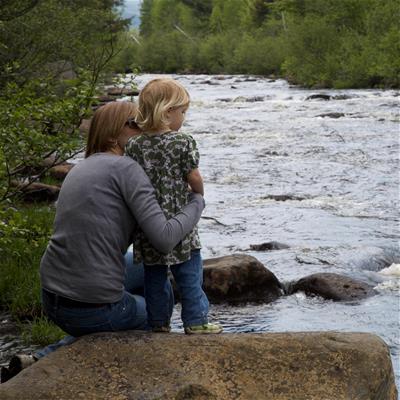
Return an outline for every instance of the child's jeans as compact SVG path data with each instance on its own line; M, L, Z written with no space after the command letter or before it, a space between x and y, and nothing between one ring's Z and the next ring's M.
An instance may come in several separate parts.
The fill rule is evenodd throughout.
M199 250L193 250L191 254L191 259L182 263L174 265L170 267L180 294L182 307L182 319L184 327L204 324L208 322L208 315L209 303L207 297L202 288L203 278L202 258ZM145 297L149 324L152 328L157 327L169 326L170 322L169 301L169 291L168 266L164 265L144 265Z

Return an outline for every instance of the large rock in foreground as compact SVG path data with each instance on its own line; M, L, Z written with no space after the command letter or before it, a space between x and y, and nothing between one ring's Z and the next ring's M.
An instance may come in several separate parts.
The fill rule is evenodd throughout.
M63 348L43 359L0 386L0 399L5 400L69 400L73 399L154 400L231 400L235 399L256 400L397 400L397 395L389 352L385 343L375 335L363 333L292 333L232 334L188 336L181 334L160 334L126 332L120 333L91 335Z
M298 291L302 291L309 295L316 295L328 299L336 301L349 301L358 300L372 296L376 294L375 290L369 284L345 276L333 273L317 273L304 277L290 287L287 294L292 294Z
M274 301L283 294L283 290L279 281L274 274L265 267L262 263L252 256L241 254L232 255L211 259L204 260L204 282L203 287L211 303L217 303L226 302L231 303L254 302L263 302L268 303Z

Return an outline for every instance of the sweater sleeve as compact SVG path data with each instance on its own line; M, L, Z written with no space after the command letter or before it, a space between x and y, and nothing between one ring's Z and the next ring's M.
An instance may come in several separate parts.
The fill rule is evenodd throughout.
M168 220L166 218L156 199L155 191L149 179L139 164L125 157L129 162L125 161L120 175L121 179L120 184L122 195L125 201L141 229L154 247L159 251L163 253L168 253L190 232L191 232L199 220L202 212L205 206L203 197L200 194L194 193L190 195L188 204L179 212Z

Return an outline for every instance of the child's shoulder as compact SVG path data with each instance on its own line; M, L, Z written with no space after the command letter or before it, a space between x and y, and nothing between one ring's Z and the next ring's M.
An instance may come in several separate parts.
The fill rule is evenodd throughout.
M143 142L144 138L142 134L138 135L135 135L129 138L127 142L127 146L130 146Z
M194 138L189 134L180 132L170 132L170 133L166 135L169 137L169 140L182 143L190 143L195 142Z

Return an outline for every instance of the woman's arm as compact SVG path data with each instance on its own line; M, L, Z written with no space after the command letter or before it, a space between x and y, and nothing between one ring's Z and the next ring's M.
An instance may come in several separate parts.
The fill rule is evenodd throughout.
M205 206L203 196L197 193L190 194L189 201L185 207L173 217L167 220L162 210L159 205L155 195L155 191L149 179L139 164L129 158L124 169L121 185L121 190L127 204L140 227L153 246L159 251L163 253L168 253L192 230L199 220L202 212Z
M198 193L204 196L204 189L203 180L198 168L196 168L189 173L187 177L187 180L193 192Z

